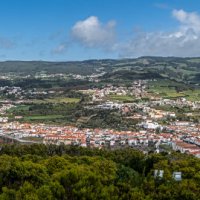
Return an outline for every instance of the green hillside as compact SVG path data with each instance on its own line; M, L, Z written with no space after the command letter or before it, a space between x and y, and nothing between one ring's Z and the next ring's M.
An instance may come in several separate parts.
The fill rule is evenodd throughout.
M43 72L48 74L57 73L68 73L86 75L90 75L93 73L99 73L99 71L105 71L106 73L104 77L106 79L118 79L125 80L141 79L158 78L162 78L173 79L179 81L183 81L191 83L200 83L200 58L188 58L166 57L140 57L142 58L130 59L121 59L115 60L111 59L97 60L92 60L68 62L57 62L35 61L12 61L0 62L0 70L1 74L4 73L34 74L39 72Z

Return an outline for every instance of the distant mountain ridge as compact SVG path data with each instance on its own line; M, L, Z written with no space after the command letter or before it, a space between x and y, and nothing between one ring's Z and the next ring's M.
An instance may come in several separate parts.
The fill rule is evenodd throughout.
M68 73L84 75L90 75L94 73L98 73L102 71L106 72L104 78L115 79L132 79L139 78L143 79L156 78L167 78L174 79L178 81L182 81L196 83L200 83L200 58L195 57L195 58L169 57L157 57L145 56L147 57L116 59L103 59L79 61L54 62L42 61L8 61L0 62L0 73L11 73L30 74L34 74L39 72L43 72L51 74L54 73Z

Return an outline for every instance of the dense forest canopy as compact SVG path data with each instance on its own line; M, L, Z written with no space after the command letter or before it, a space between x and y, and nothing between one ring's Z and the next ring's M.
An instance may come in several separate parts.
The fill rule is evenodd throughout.
M21 200L26 199L39 200L47 199L51 200L56 199L62 200L69 199L125 199L123 200L132 199L145 200L166 199L182 199L200 199L200 164L199 160L193 157L178 153L166 154L155 154L145 155L138 151L131 149L127 149L111 151L67 146L57 146L33 145L29 146L23 145L12 145L10 146L3 146L0 152L0 185L1 183L0 199L14 200L15 199ZM172 176L174 171L178 171L182 172L182 181L175 181ZM160 170L164 170L164 178L154 177L154 169Z

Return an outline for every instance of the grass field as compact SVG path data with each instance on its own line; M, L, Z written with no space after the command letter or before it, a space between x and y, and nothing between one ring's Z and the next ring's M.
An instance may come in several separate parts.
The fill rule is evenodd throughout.
M122 95L109 95L108 98L109 100L114 101L129 102L130 102L134 101L134 97L130 96Z
M200 59L198 58L193 58L191 59L186 60L189 62L199 63L200 61Z
M154 94L158 95L164 98L175 98L184 97L189 100L192 101L200 101L200 88L189 89L189 87L184 85L183 83L178 83L173 81L169 81L165 80L166 81L159 81L151 82L149 83L149 87L148 92ZM185 89L183 91L179 92L176 91L175 87L185 87Z
M8 113L12 113L14 111L28 111L30 106L28 105L20 105L15 107L14 107L8 110Z
M73 98L63 97L59 97L57 98L47 99L41 100L35 99L37 100L33 100L33 103L77 103L81 100L78 98Z
M191 101L200 101L200 89L195 89L197 90L189 90L182 92L185 94L187 99Z
M64 118L64 116L60 115L42 115L40 116L28 116L24 117L25 122L26 121L33 120L48 120L57 119Z

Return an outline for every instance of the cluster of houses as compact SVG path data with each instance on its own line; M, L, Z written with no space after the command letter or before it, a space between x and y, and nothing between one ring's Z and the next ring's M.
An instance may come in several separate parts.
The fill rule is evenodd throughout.
M8 136L10 138L23 140L23 139L27 138L30 140L36 138L41 138L39 141L45 144L52 144L59 145L63 144L68 145L76 145L84 147L99 148L109 148L113 149L117 148L130 147L139 149L145 152L149 150L151 146L155 152L160 152L160 146L166 145L176 151L180 151L182 153L186 153L194 155L197 157L200 157L200 137L199 132L200 126L193 124L194 123L182 122L173 123L165 127L165 132L157 133L155 131L155 127L144 127L144 130L136 131L137 132L129 131L117 131L109 129L80 129L76 127L70 126L50 126L43 124L33 124L14 122L6 123L1 123L1 128L0 126L1 133L4 137Z
M26 97L31 98L35 98L39 96L46 97L50 94L55 94L56 92L57 91L50 89L52 90L40 90L33 88L34 89L25 90L20 87L14 87L6 86L4 87L0 87L0 94L2 97L9 98L9 100L11 96L14 97L14 100L24 100L22 101L27 102L31 101ZM59 93L63 93L63 91L59 91Z
M16 106L14 106L14 105L8 102L9 103L3 104L1 105L0 110L1 115L7 114L6 113L6 111ZM2 119L6 117L1 117ZM7 122L7 121L6 120L6 122Z
M176 151L178 151L182 153L186 153L194 155L200 158L200 125L185 121L186 122L176 122L169 126L168 127L168 131L178 134L180 136L179 140L174 141L172 145L172 149Z
M182 107L186 106L192 109L200 109L200 102L192 102L183 98L175 99L177 100L156 98L146 101L127 103L108 101L103 101L106 96L113 95L132 95L138 98L149 96L145 90L147 81L138 80L133 82L132 86L128 87L116 87L112 85L109 85L102 89L93 89L81 91L88 94L92 94L92 100L94 104L85 106L89 109L100 109L104 110L113 109L118 109L125 119L139 120L139 122L136 126L136 131L119 131L108 129L87 129L89 128L82 129L72 126L54 126L42 124L34 124L14 122L9 122L8 117L4 116L7 110L15 106L12 103L8 102L2 104L0 108L1 117L0 118L0 136L12 138L15 140L31 140L41 142L45 144L50 144L61 145L61 144L95 148L108 148L113 149L118 148L129 147L136 148L144 152L152 150L156 152L162 151L161 146L165 145L176 151L193 155L200 158L200 124L187 121L180 121L176 120L176 113L171 111L165 111L160 109L156 109L157 106L162 106L167 105L172 107L175 106ZM11 94L17 94L24 91L17 87L11 88L7 87L0 87L1 92L7 91ZM38 91L30 90L32 91L27 91L34 95L38 94ZM162 120L168 121L164 126L160 121ZM19 119L23 116L15 116L15 119ZM97 78L94 73L90 78ZM53 91L47 91L49 92L56 93ZM14 102L21 104L20 100L19 102Z
M157 105L155 106L162 106L167 105L172 107L177 106L181 108L186 107L191 107L191 109L196 110L194 109L199 109L200 107L200 102L198 101L190 101L183 97L182 97L175 99L165 99L158 97L156 98L154 98L152 102L151 100L149 103L149 105L153 106Z
M99 71L101 72L90 74L92 75L85 75L87 76L76 74L69 74L70 77L77 80L87 80L93 82L99 82L99 79L97 79L105 74L105 72L103 71Z
M4 86L6 87L0 87L0 93L6 95L6 96L10 95L14 95L16 97L21 97L23 95L23 91L21 87L16 87L12 86L14 87Z
M88 94L92 94L92 101L95 102L100 102L104 100L110 95L127 96L125 95L133 96L137 98L139 98L147 96L146 85L147 81L145 80L136 80L138 81L134 81L131 86L113 86L112 84L108 84L108 85L101 89L97 88L96 89L82 90L81 92Z

